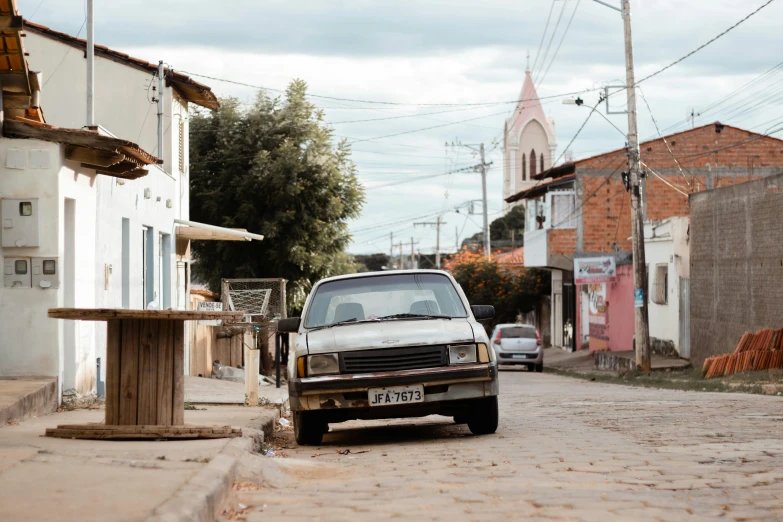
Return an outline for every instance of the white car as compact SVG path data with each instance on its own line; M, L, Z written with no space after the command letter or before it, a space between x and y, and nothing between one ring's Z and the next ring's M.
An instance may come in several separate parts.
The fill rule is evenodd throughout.
M379 419L424 416L434 414L453 416L456 423L466 423L473 434L494 434L498 425L498 384L496 360L485 331L479 321L493 318L495 309L490 306L471 306L459 286L449 273L432 270L415 270L357 274L324 279L314 286L303 308L302 318L281 319L277 331L298 333L288 367L290 405L293 412L295 437L298 444L319 445L329 424L354 419Z
M534 326L525 324L498 324L491 334L491 341L499 364L507 364L524 365L538 372L543 372L543 347L539 333Z

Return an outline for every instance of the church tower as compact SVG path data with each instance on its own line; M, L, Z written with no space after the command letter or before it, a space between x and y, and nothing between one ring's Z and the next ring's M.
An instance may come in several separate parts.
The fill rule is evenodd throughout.
M557 145L554 129L554 122L546 118L543 108L539 100L531 74L528 55L528 61L523 85L518 104L512 116L506 120L504 128L504 182L503 195L504 199L523 190L533 187L537 182L533 176L552 167L555 160L555 153ZM506 203L506 209L510 208Z

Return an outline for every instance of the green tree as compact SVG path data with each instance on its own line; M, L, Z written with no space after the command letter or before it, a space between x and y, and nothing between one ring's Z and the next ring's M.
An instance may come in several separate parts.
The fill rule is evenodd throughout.
M364 197L346 142L332 143L332 130L325 125L322 112L306 100L306 83L297 79L291 83L282 98L271 98L262 91L248 109L242 109L238 100L231 98L223 100L219 110L211 113L197 112L191 115L190 157L191 161L191 219L230 228L242 228L265 235L264 241L241 242L229 241L197 241L193 243L196 275L217 291L221 278L283 277L289 281L288 307L293 310L300 308L313 283L340 270L352 270L342 255L350 239L346 221L360 215Z
M492 221L490 225L490 237L492 241L507 240L511 240L513 231L515 237L515 241L521 247L523 243L523 235L525 227L525 208L521 205L513 207L503 216Z

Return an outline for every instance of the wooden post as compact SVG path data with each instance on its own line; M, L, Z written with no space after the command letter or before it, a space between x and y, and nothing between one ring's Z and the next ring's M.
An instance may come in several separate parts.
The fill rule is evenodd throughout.
M258 383L259 375L259 352L255 344L256 340L252 331L243 333L243 338L245 366L245 387L246 405L251 406L257 406L259 399L259 387Z

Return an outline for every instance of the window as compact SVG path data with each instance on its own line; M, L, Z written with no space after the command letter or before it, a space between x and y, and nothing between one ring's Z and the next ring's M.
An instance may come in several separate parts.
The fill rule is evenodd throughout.
M523 152L522 165L522 179L524 182L527 178L527 171L526 156Z
M664 264L655 265L655 280L653 288L653 302L657 304L664 305L668 304L668 265Z
M536 339L536 332L535 328L527 326L516 326L514 327L505 327L500 330L500 337L504 339Z
M530 154L530 175L531 179L535 177L537 173L536 157L536 153L534 149L533 149Z
M19 205L19 210L20 216L31 216L32 214L32 202L20 202Z
M328 325L343 321L357 321L394 320L391 316L400 314L433 315L444 315L450 317L466 317L467 313L453 285L447 277L436 274L400 274L344 279L326 283L319 286L313 298L305 320L305 327L310 328Z
M544 158L543 154L544 153L540 154L540 172L544 172Z
M649 293L650 281L650 269L649 264L646 264L646 268L644 286L644 293L645 291L644 299L645 299L647 303L649 303L649 299L650 291Z
M572 191L567 193L551 193L551 214L552 218L550 227L558 229L572 229L577 227L577 218L575 206L575 195Z

